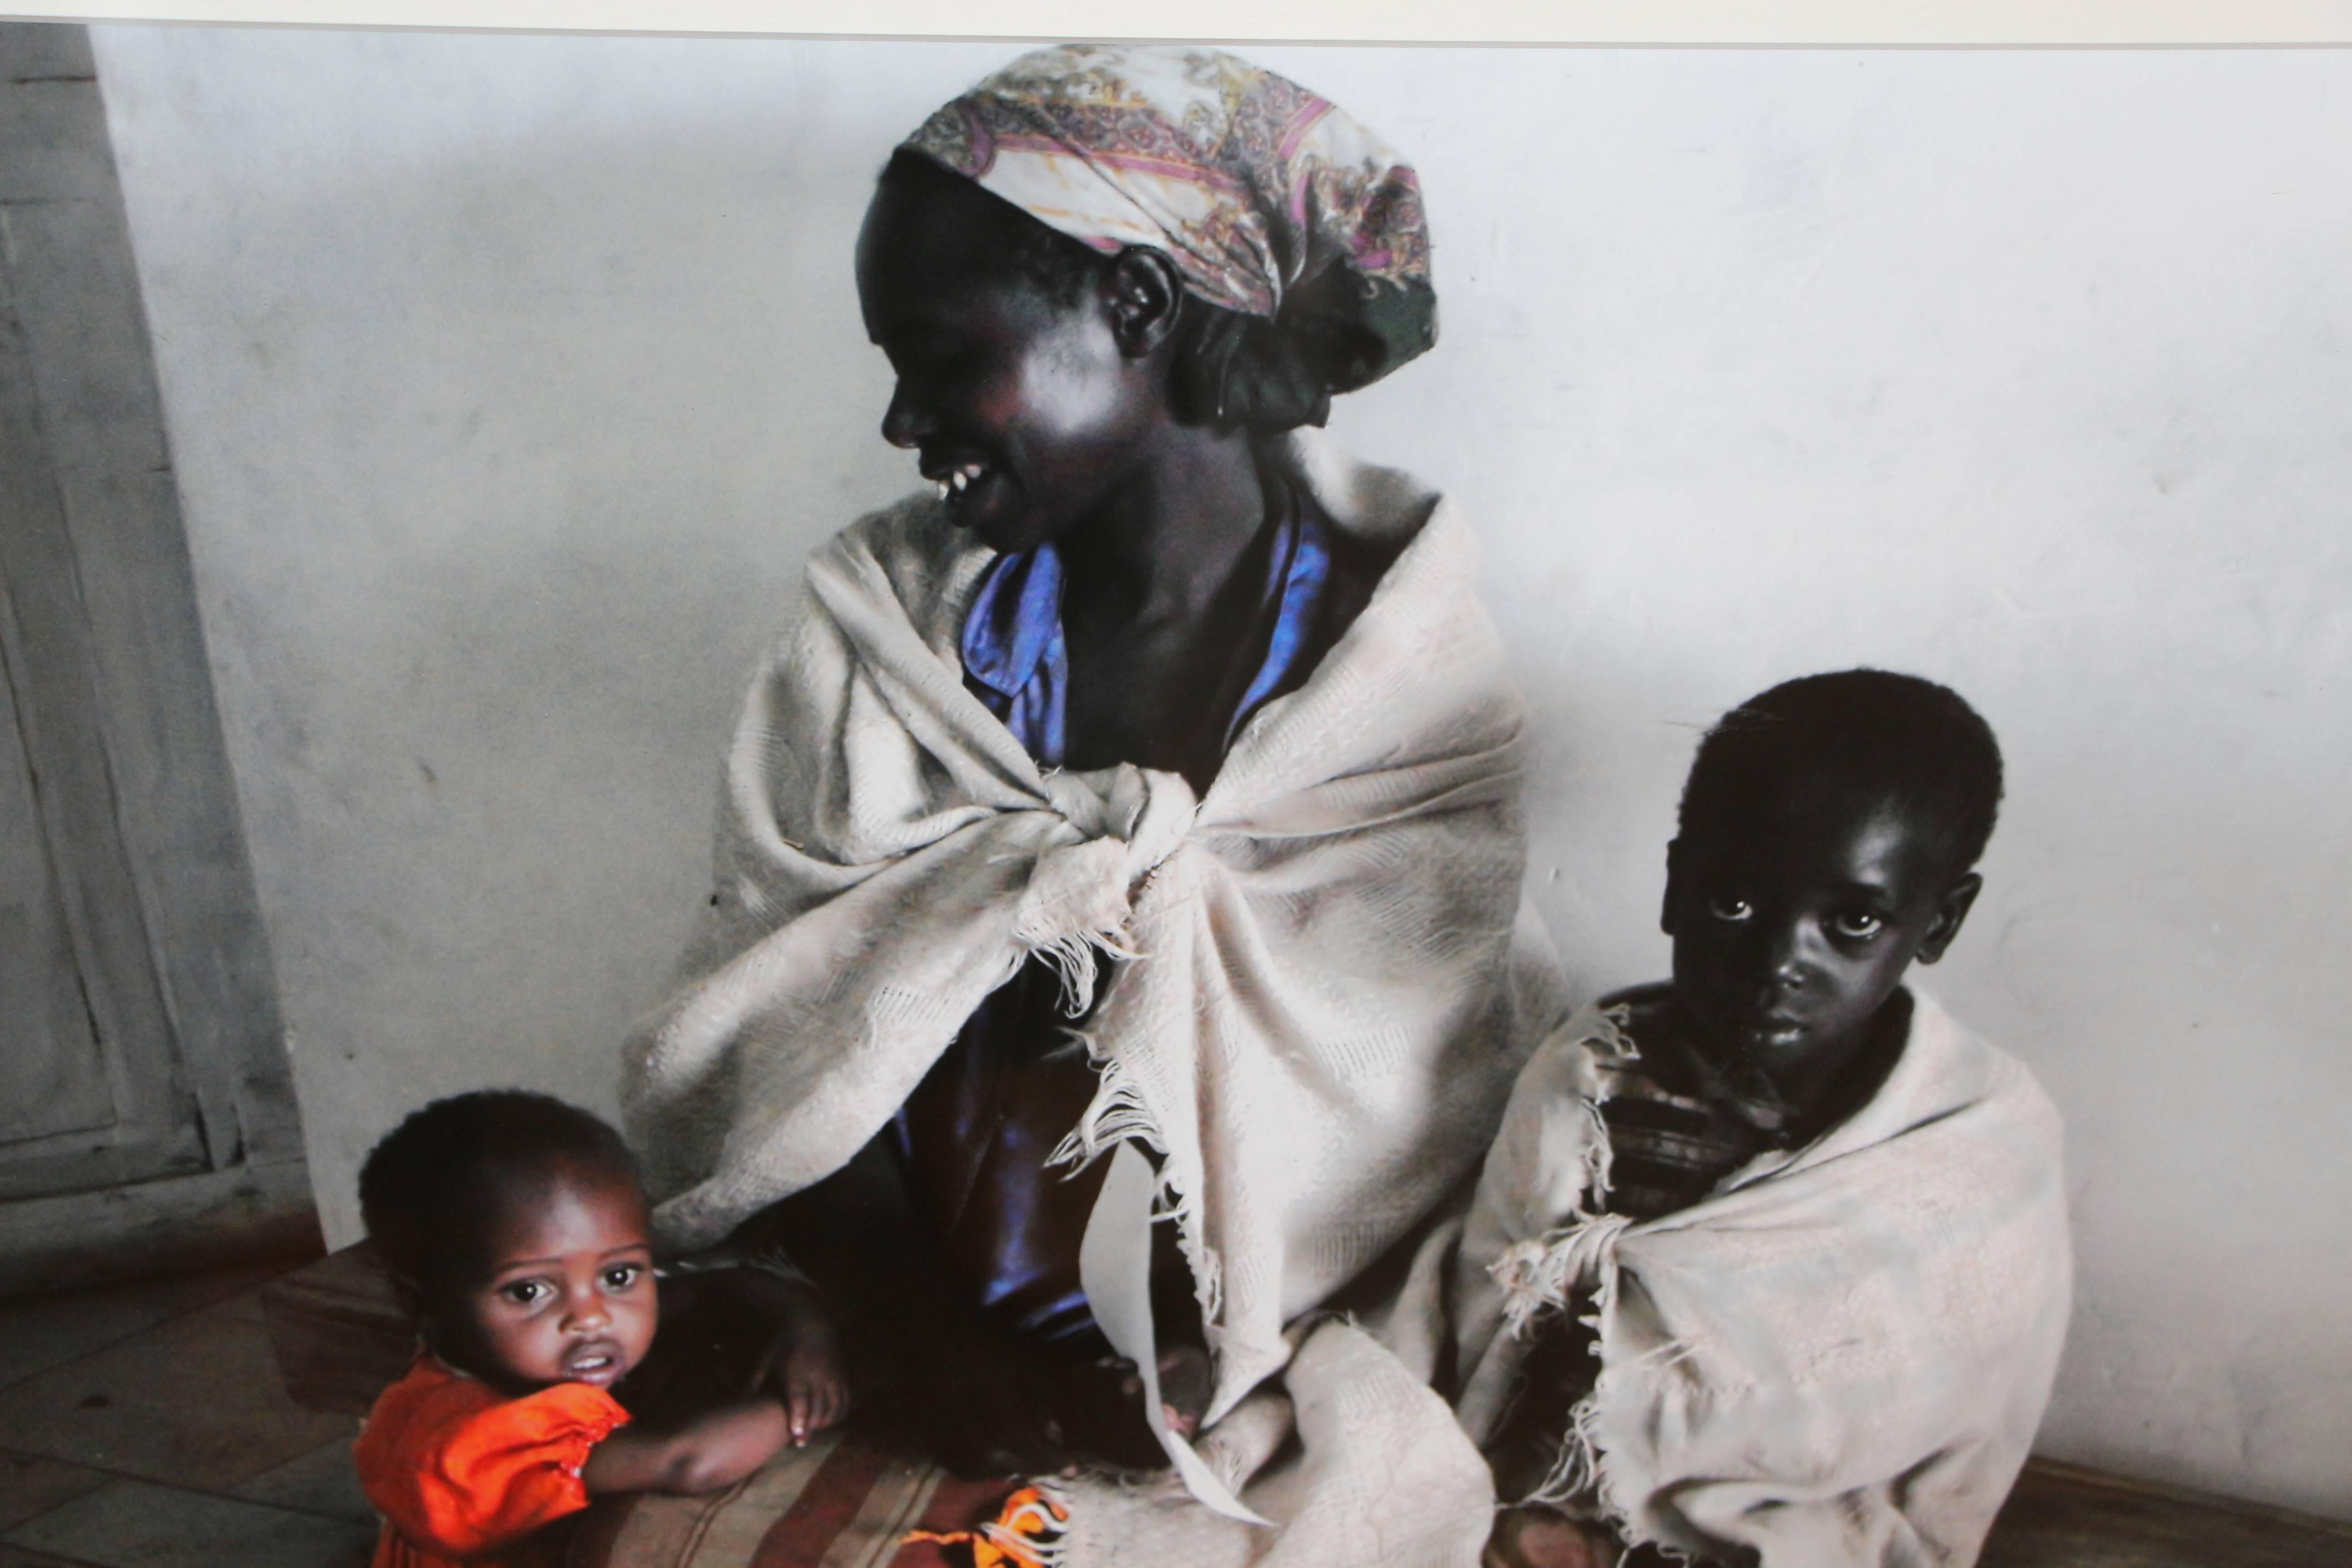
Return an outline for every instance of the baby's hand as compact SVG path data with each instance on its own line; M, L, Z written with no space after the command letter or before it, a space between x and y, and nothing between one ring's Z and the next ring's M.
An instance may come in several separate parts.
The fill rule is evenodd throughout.
M834 1326L814 1289L805 1282L745 1269L733 1281L735 1289L772 1324L771 1337L750 1378L750 1388L773 1396L786 1412L789 1443L804 1447L811 1437L845 1419L850 1404L846 1377Z
M827 1331L797 1334L770 1375L770 1388L786 1409L789 1441L796 1447L804 1447L811 1437L839 1423L848 1413L850 1394L834 1336Z

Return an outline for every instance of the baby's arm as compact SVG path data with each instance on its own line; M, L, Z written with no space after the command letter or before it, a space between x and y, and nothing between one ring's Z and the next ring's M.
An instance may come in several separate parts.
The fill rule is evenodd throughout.
M593 1447L580 1475L590 1494L644 1490L690 1495L721 1490L756 1471L779 1451L792 1435L785 1407L774 1397L756 1395L707 1412L681 1426L668 1432L649 1432L632 1427L614 1432Z

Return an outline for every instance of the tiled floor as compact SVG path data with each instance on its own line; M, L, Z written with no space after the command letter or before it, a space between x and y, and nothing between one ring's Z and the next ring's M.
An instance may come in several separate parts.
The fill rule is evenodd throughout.
M0 1568L364 1568L376 1534L374 1518L352 1476L349 1450L355 1422L304 1410L286 1399L268 1341L255 1290L274 1270L234 1270L53 1298L0 1301Z

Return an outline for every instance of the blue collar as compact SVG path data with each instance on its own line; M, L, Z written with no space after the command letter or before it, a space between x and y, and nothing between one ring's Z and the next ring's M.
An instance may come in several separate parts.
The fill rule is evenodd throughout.
M1061 616L1065 568L1050 541L1028 551L1000 556L983 577L964 623L960 651L971 687L1034 759L1049 766L1061 765L1066 754L1067 654ZM1331 571L1330 540L1310 508L1285 506L1267 565L1257 624L1266 627L1265 656L1224 728L1226 749L1258 706L1294 687L1320 650L1312 647L1320 601Z

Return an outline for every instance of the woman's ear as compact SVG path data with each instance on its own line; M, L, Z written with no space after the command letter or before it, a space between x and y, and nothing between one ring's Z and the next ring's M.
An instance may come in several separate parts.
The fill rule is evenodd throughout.
M1916 953L1916 962L1930 965L1938 960L1957 935L1982 886L1981 875L1971 872L1956 880L1940 900L1934 918Z
M1113 260L1107 278L1108 302L1115 338L1123 354L1133 359L1145 358L1171 338L1182 311L1183 287L1172 263L1164 254L1145 247L1129 247Z

